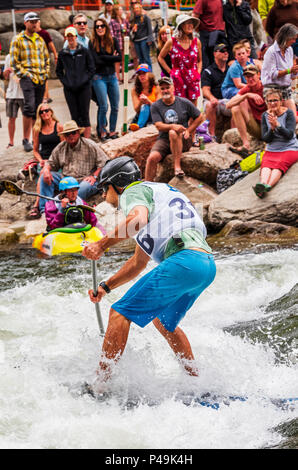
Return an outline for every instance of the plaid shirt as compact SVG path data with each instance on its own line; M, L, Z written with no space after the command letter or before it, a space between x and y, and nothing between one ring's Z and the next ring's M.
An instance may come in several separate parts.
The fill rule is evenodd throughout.
M96 170L103 167L108 159L107 155L103 151L96 143L89 139L81 137L73 149L66 141L63 141L55 147L48 161L49 164L52 171L59 171L61 168L63 176L71 176L75 178L80 182L86 177L93 175Z
M36 84L43 84L49 76L50 68L50 59L47 47L44 41L39 34L34 33L32 37L28 36L24 30L12 41L10 49L11 65L15 74L18 78L28 77Z
M114 37L118 40L119 46L121 51L123 51L124 46L124 42L123 37L129 35L129 30L130 26L128 21L127 20L123 20L121 24L116 20L112 18L109 24L111 31L112 36Z

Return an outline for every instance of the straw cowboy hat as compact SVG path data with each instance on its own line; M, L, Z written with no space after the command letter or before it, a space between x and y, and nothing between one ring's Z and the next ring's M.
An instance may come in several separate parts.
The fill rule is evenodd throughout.
M176 17L176 26L175 33L177 33L178 32L181 25L186 22L192 19L194 27L196 27L200 24L200 20L198 18L189 16L190 15L185 14L181 14Z
M76 131L78 131L82 134L84 132L85 128L82 127L78 127L77 123L73 120L66 122L63 126L63 131L59 132L58 135L62 135L68 133Z

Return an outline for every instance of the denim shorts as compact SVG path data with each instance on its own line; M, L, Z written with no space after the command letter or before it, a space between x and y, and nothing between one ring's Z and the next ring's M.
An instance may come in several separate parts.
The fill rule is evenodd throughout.
M173 254L144 276L133 285L119 301L115 302L112 306L114 310L141 327L144 327L157 317L163 325L168 331L173 332L200 294L211 284L214 279L216 271L215 263L212 254L210 254L189 249L185 249Z

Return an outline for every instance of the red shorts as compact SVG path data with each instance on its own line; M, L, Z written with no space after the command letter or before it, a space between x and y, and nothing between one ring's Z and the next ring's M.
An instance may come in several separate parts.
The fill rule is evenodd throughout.
M275 152L265 151L261 164L261 168L279 169L284 173L296 162L298 161L298 151L293 151Z

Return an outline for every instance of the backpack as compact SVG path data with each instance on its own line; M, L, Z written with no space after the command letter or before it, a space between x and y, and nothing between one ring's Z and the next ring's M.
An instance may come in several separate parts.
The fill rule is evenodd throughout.
M18 176L22 179L26 179L29 175L31 182L33 179L37 174L37 169L38 161L34 160L36 159L32 159L30 160L24 164L23 168L19 171Z
M239 164L242 171L252 172L256 170L256 169L260 167L264 153L264 151L262 151L258 150L242 160L241 160Z
M238 181L239 181L248 175L248 171L243 171L240 169L238 161L236 161L228 168L219 170L217 175L216 184L216 188L218 193L220 194Z

